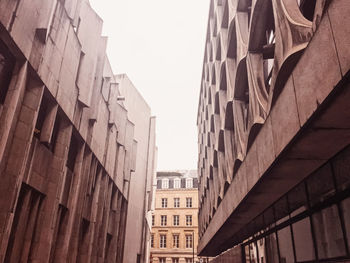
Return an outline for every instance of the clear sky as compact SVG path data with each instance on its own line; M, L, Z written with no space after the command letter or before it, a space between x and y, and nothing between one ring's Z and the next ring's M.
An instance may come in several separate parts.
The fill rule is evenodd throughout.
M158 170L189 169L197 168L198 153L196 120L200 86L209 4L209 0L89 0L92 6L104 21L104 27L103 34L109 37L107 52L115 74L120 73L126 73L151 107L152 113L157 119Z

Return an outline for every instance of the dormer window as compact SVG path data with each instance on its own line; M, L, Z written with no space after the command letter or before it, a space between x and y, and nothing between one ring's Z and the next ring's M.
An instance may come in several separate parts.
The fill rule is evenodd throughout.
M168 189L169 187L169 179L162 179L162 189Z
M186 178L186 188L193 188L193 179L191 178Z
M181 180L177 178L175 179L174 180L174 187L175 189L179 189L181 186Z

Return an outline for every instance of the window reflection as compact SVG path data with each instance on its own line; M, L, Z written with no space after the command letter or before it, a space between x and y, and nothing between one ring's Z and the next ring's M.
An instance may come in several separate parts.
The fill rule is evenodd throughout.
M246 261L244 262L248 263L251 263L250 258L250 249L249 245L246 245L245 248L245 257Z
M346 198L341 204L342 209L344 217L344 221L345 225L347 239L349 247L350 250L350 198Z
M253 263L258 263L257 248L255 243L254 242L250 244L250 262Z
M333 204L333 206L325 209L313 215L313 221L315 236L316 241L318 250L318 255L319 259L333 258L336 257L343 256L346 254L342 231L337 206Z
M280 263L290 263L294 262L294 258L292 241L290 228L288 225L288 227L281 229L283 230L278 231L278 238L280 253Z
M278 257L278 251L276 234L274 233L266 237L266 245L267 261L265 262L273 263L277 263L279 262Z
M310 220L308 217L304 219L300 221L299 221L292 225L293 233L294 237L294 241L296 253L296 257L297 261L305 261L314 260L315 258L315 252L312 238Z
M289 213L288 208L287 197L285 196L279 200L274 206L275 212L275 218L277 222L277 225L289 219Z
M267 262L266 257L265 242L265 238L263 238L257 241L257 247L259 259L259 263L265 263Z

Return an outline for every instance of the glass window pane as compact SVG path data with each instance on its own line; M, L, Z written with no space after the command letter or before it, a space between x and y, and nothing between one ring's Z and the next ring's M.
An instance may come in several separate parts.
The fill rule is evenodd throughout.
M250 250L249 252L250 248L249 245L246 245L245 248L245 255L246 261L244 262L249 263L250 263Z
M307 197L305 189L305 184L303 183L301 183L292 190L289 192L288 197L289 207L291 214L292 217L301 213L306 210L307 206Z
M295 223L292 227L293 231L296 254L297 261L305 261L314 260L315 258L315 251L313 243L311 231L310 218L308 217L304 219Z
M333 181L331 169L329 163L318 170L310 176L307 180L307 186L311 205L314 205L325 200L335 193L334 183Z
M294 258L292 241L290 228L289 226L285 228L282 228L284 229L278 231L278 238L280 253L280 263L290 263L294 262Z
M335 157L333 161L332 161L338 189L343 190L350 186L350 147L346 148L342 153Z
M279 262L278 257L278 251L276 234L274 233L266 237L266 244L267 262L272 263L277 263Z
M251 263L255 263L259 262L257 260L257 248L255 243L254 242L249 245L250 247L250 261Z
M348 198L343 201L341 205L344 217L344 221L346 230L347 239L349 246L349 250L350 248L350 198Z
M263 238L257 241L257 246L259 259L259 263L265 263L267 262L265 246L265 239Z
M337 206L333 204L333 206L325 209L313 215L313 223L315 235L318 251L318 255L319 259L324 259L342 256L346 254L342 231Z

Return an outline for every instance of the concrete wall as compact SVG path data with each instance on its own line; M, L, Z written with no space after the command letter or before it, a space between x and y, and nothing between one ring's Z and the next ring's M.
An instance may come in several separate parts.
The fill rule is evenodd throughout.
M0 114L0 262L123 262L123 256L129 193L133 191L130 181L137 168L142 167L145 171L148 166L147 157L148 147L155 147L155 138L149 135L150 115L142 111L136 111L137 104L130 104L132 114L128 115L127 108L118 99L120 92L105 51L107 40L101 36L102 22L86 0L58 1L6 1L0 1L0 53L5 59L0 69L0 89L1 93ZM145 102L140 99L136 102L144 109ZM138 159L138 143L142 147ZM131 118L141 126L137 129ZM129 92L126 96L135 96ZM132 206L130 213L135 213Z
M128 262L133 263L137 262L137 255L139 254L141 258L141 262L145 261L147 257L145 254L146 250L147 239L149 239L149 231L146 220L147 211L151 208L149 204L151 202L150 195L155 168L155 118L151 118L151 109L126 75L122 74L116 76L118 82L121 95L126 97L124 104L128 110L128 118L135 124L134 137L137 142L137 157L135 165L135 170L130 181L130 185L131 191L129 197L128 217L127 221L126 230L124 258L124 262Z

